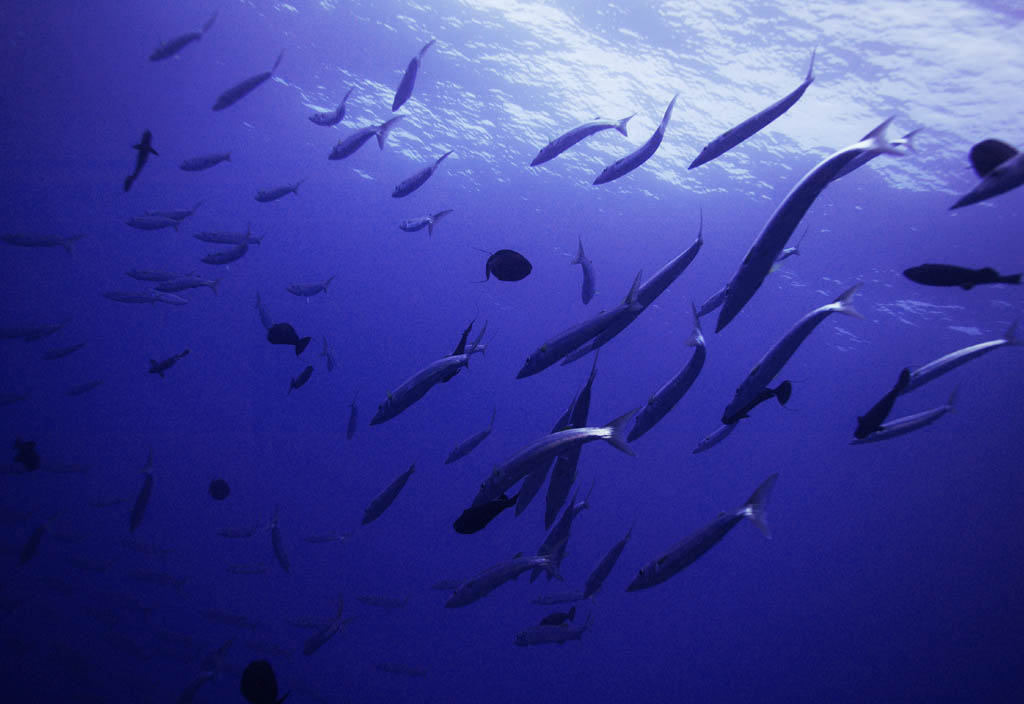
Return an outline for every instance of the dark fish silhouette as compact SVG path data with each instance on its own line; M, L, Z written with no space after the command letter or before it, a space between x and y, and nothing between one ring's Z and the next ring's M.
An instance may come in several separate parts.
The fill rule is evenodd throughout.
M172 57L188 45L199 40L212 26L217 16L215 11L210 19L205 23L201 30L189 32L175 37L168 41L160 44L152 53L149 57L149 61L156 61Z
M189 354L189 350L185 349L184 351L161 361L150 359L150 366L149 373L153 373L158 374L163 379L165 372L179 360Z
M1003 276L991 267L986 267L976 270L953 265L937 264L925 264L909 268L902 273L910 280L920 284L932 286L958 286L969 291L974 285L995 283L1016 284L1021 284L1021 274Z
M900 374L897 384L863 416L859 416L857 427L854 433L855 438L862 439L881 429L882 425L890 413L896 399L899 395L905 391L911 379L911 373L909 368L904 368Z
M573 621L576 611L575 606L572 606L568 612L554 612L545 617L540 621L540 625L560 625L568 621Z
M311 337L300 338L292 326L287 323L277 323L269 328L267 338L270 343L282 345L294 345L296 356L300 356L311 340Z
M256 88L270 78L278 67L283 57L284 50L282 50L275 62L271 70L250 77L242 81L223 92L217 99L211 110L218 111L227 108L250 93Z
M136 164L133 173L126 177L124 184L124 190L128 192L147 161L150 154L159 155L151 145L152 139L152 135L149 130L145 130L139 143L133 146L133 149L137 150L136 159Z
M417 56L413 57L408 64L406 71L396 91L392 107L392 112L396 111L408 100L413 90L419 67L423 57L436 41L436 39L431 39L420 51Z
M988 139L976 144L971 148L969 157L974 170L982 180L975 188L956 202L950 209L954 209L982 201L1013 189L1024 183L1024 156L1010 145L995 139Z
M748 417L750 412L757 406L763 402L772 398L776 398L780 405L785 405L791 396L792 386L789 380L781 382L775 389L766 388L762 390L760 394L744 407L738 410L731 416L722 418L723 424L730 425L735 423L744 418Z
M244 698L252 704L281 704L288 697L287 693L278 700L278 684L272 667L266 660L259 660L250 662L243 672L240 684L240 690Z
M223 479L218 478L211 481L209 488L209 493L212 498L218 501L221 501L227 498L230 492L230 488L227 482Z
M492 274L496 279L504 281L520 281L532 272L532 265L523 255L515 251L507 249L502 249L491 253L486 263L486 278L482 281L488 281Z
M302 386L308 381L311 376L313 371L313 365L308 365L297 377L291 379L288 394L290 394L291 390L300 388Z
M145 476L143 486L142 486L130 513L129 528L132 533L140 525L152 493L153 485L152 456L152 452L150 449L146 465L144 468Z
M518 498L518 494L510 498L503 494L500 498L466 509L454 523L455 531L462 534L471 534L481 530L504 510L514 505Z
M353 397L353 401L349 404L350 412L346 429L346 438L350 440L353 438L357 427L358 419L358 412L356 404L356 397Z
M25 466L26 470L31 471L39 470L40 464L40 458L38 453L35 448L36 444L34 441L24 441L19 437L15 440L13 448L17 451L14 460Z
M32 560L38 551L42 539L46 533L46 527L44 523L36 527L23 547L19 557L19 564L23 565Z

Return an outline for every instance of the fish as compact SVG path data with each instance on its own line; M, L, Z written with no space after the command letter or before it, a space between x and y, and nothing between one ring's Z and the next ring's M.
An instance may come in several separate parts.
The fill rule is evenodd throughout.
M444 463L445 464L450 464L465 457L488 437L492 430L496 414L496 406L492 411L490 423L488 427L475 433L471 436L460 443L454 448L450 452Z
M734 424L743 418L747 418L752 410L762 403L773 398L777 399L780 405L783 406L788 402L792 392L792 383L787 380L780 383L775 389L765 388L755 396L743 407L737 410L731 420L731 424Z
M592 261L584 253L581 236L578 241L578 251L571 264L580 264L583 274L583 281L581 294L583 303L588 304L593 297L596 289L594 271Z
M155 210L150 210L146 211L146 215L166 218L179 221L183 220L193 215L205 201L204 199L197 202L192 209L170 210L165 211Z
M154 291L167 292L175 292L202 287L207 287L211 289L216 296L217 292L217 286L221 280L211 280L191 274L193 275L186 276L157 283L154 287Z
M492 253L486 252L490 255L485 264L485 282L493 275L496 279L504 281L520 281L530 274L532 270L532 264L521 254L511 249L501 249Z
M1002 338L976 344L954 351L912 371L910 381L901 392L905 394L946 373L990 351L1006 346L1019 346L1024 345L1024 340L1018 334L1018 321L1014 320L1011 324Z
M192 235L196 239L210 243L235 245L250 244L260 244L265 236L256 237L251 234L251 225L245 233L209 231L203 232Z
M152 133L147 129L143 133L139 143L132 146L136 151L136 162L134 170L124 181L124 191L129 191L134 182L138 177L147 161L150 154L155 155L159 155L152 146Z
M59 246L65 249L68 254L73 254L73 244L84 237L84 234L80 234L62 237L58 235L48 234L7 233L0 235L0 240L14 246L29 247L46 247Z
M287 393L290 394L291 390L300 388L302 386L308 381L312 374L313 370L313 366L308 364L297 377L291 379L289 389Z
M408 602L408 597L400 598L378 595L363 595L355 597L357 601L365 605L378 608L393 609L404 607Z
M524 556L505 561L485 570L474 577L464 582L455 589L445 604L445 608L456 608L466 606L485 596L506 582L513 579L523 572L536 568L542 569L557 577L552 558L547 556Z
M247 241L225 250L213 252L201 258L201 262L212 265L224 265L232 263L238 260L248 252L249 244Z
M410 467L410 468L401 474L373 499L364 511L364 516L362 520L363 525L368 524L380 517L387 508L392 504L415 470L415 462Z
M104 381L101 379L95 379L68 387L65 393L68 396L80 396L91 391L100 385Z
M321 292L327 292L329 284L332 282L336 275L333 275L322 282L302 284L294 284L286 287L286 291L296 296L308 298Z
M980 284L1021 284L1021 274L1003 276L990 266L979 269L971 269L953 265L937 264L924 264L903 270L903 275L916 283L932 286L958 286L966 291Z
M427 668L422 666L393 662L374 662L374 667L379 670L393 674L414 677L419 677L426 676L428 672Z
M518 380L538 373L551 366L622 319L640 311L643 307L638 298L639 287L642 271L636 277L624 303L612 309L601 313L556 335L545 342L528 356L517 375Z
M276 60L271 70L250 77L242 81L223 92L216 100L212 108L213 111L218 111L229 107L248 94L271 77L278 67L283 57L284 51L282 50Z
M634 526L631 525L625 536L608 550L596 567L592 570L586 579L582 595L583 599L590 599L601 587L620 557L630 538Z
M129 519L129 528L132 533L137 529L143 518L147 507L150 500L153 488L153 469L152 450L150 450L143 471L145 475L143 483L130 512Z
M988 139L974 145L969 152L970 163L981 180L976 187L956 201L949 209L955 209L979 202L1014 189L1024 183L1024 156L1013 147L1006 143L995 139Z
M897 384L863 416L858 416L857 426L854 432L854 437L861 440L874 432L880 430L885 420L889 415L897 397L901 394L910 382L911 378L910 368L904 368L900 373Z
M386 139L391 130L404 116L398 115L379 125L365 127L357 130L338 142L332 149L328 157L329 160L339 160L344 159L356 152L360 147L372 137L376 137L380 149L383 150Z
M706 346L696 309L691 302L694 325L694 329L685 344L694 348L690 358L681 370L655 393L637 415L628 437L628 442L633 442L654 427L678 402L686 393L695 381L702 369L706 359Z
M175 354L161 361L150 359L150 366L149 373L159 374L160 378L164 378L165 372L171 368L178 361L189 354L189 350L185 349L183 352Z
M23 441L20 437L16 437L13 448L16 451L14 461L23 465L27 471L34 471L40 468L41 459L36 448L36 442L32 441Z
M58 348L53 349L46 352L41 355L41 359L49 361L66 357L77 351L87 344L83 341Z
M274 326L273 320L270 316L269 313L263 305L260 296L259 292L257 292L256 302L256 306L261 323L268 331Z
M193 42L200 40L205 33L211 28L217 16L217 11L210 18L203 26L200 30L186 33L173 38L166 42L161 43L149 56L149 61L157 61L172 57L184 48Z
M143 304L148 303L152 304L158 301L158 299L155 291L107 291L102 293L103 297L116 302Z
M627 124L636 113L620 120L611 120L597 118L593 121L582 124L553 139L539 151L537 155L529 165L537 166L552 160L584 139L607 129L614 129L624 136L628 137Z
M885 440L900 436L931 424L953 409L957 390L953 390L946 404L933 409L904 416L882 424L874 431L862 438L855 438L849 444L861 444Z
M470 534L475 533L483 529L495 518L506 509L515 505L519 495L517 494L510 498L503 494L497 499L473 506L463 511L461 515L455 521L453 525L455 532L462 534Z
M540 605L554 605L579 601L583 599L583 591L575 590L572 591L540 596L533 599L532 603Z
M843 176L859 168L881 154L874 152L863 154L847 163L832 180L834 181ZM917 153L912 142L913 137L921 131L920 128L911 131L899 139L894 140L889 144L894 148L906 147L906 154Z
M392 197L397 198L405 197L419 188L431 177L438 167L453 151L450 150L441 156L432 164L420 170L397 185L392 192Z
M0 331L0 337L20 337L23 341L28 342L36 341L42 339L51 335L62 329L71 319L67 318L59 323L53 323L37 327L26 327L11 329Z
M863 318L853 307L850 301L860 285L859 283L846 290L830 303L819 307L802 317L758 362L737 389L732 401L728 404L722 416L722 424L730 424L741 418L745 410L762 392L795 352L800 345L814 329L832 313L840 313L858 318Z
M351 440L355 433L358 421L358 409L356 403L356 398L354 397L352 402L349 405L350 412L346 427L346 439Z
M240 690L245 699L252 704L281 704L288 697L287 693L278 700L278 684L272 667L265 659L249 662L241 675Z
M399 227L402 231L411 232L417 231L426 227L428 230L428 236L432 236L434 225L447 215L454 211L451 209L447 209L428 216L423 216L404 220L400 223Z
M661 144L677 98L678 93L673 96L658 127L649 139L638 149L608 166L595 178L592 185L600 185L620 178L645 163L655 152Z
M173 305L187 305L188 301L189 300L171 293L163 292L154 290L153 295L156 302L161 302Z
M420 65L423 58L426 53L435 43L437 39L431 39L410 61L396 91L392 106L392 111L395 112L408 100L412 93Z
M565 496L559 498L559 509L568 496L568 492L575 479L575 468L579 453L574 450L566 454L540 463L526 475L520 487L516 504L516 515L521 514L539 491L547 478L549 470L553 467L559 467L567 476L560 476L560 482L568 485L565 489ZM577 397L573 397L573 401L556 422L551 432L556 432L573 427L570 418ZM549 503L556 489L554 484L549 484ZM580 427L587 425L585 420ZM555 483L559 481L552 479Z
M136 280L152 282L164 282L180 278L184 275L178 273L161 271L143 270L133 269L126 272L128 276Z
M350 537L350 534L333 532L334 533L317 534L304 537L305 542L313 544L321 544L338 542L342 542L346 540Z
M537 552L538 555L548 555L552 556L556 568L560 566L565 553L574 520L581 512L589 507L589 498L593 488L593 484L590 491L584 501L576 503L576 494L565 508L561 516L548 533ZM530 582L534 581L540 574L540 570L534 569L531 574Z
M499 497L543 462L548 461L578 445L599 440L603 440L622 452L631 456L636 456L634 452L625 441L625 426L637 411L634 409L614 419L604 426L573 428L542 436L527 445L495 469L481 485L472 505L479 505Z
M196 172L209 169L220 163L230 160L231 152L216 153L185 159L179 164L179 168L184 171Z
M789 110L801 97L814 80L813 70L816 53L815 48L812 53L809 69L803 82L795 89L780 100L718 136L701 149L700 153L689 166L689 171L720 156L754 135Z
M284 548L278 522L278 509L275 507L275 512L270 524L271 539L273 551L279 564L286 573L290 573L290 562Z
M19 564L24 565L31 561L38 552L41 542L47 531L46 524L40 524L35 528L26 542L21 549L19 557Z
M311 655L321 647L338 632L343 624L344 602L343 597L339 595L335 616L314 634L308 638L303 647L302 653L307 656Z
M125 224L136 229L151 231L170 227L177 231L181 221L166 217L145 215L132 217L125 221Z
M806 235L809 228L806 228L795 246L784 248L776 258L774 263L779 263L793 256L796 256L800 254L799 248ZM724 288L723 290L723 298L724 296ZM872 156L878 156L876 154Z
M542 618L539 625L546 626L557 626L573 620L575 616L575 606L572 606L568 612L554 612Z
M221 478L216 478L210 481L208 488L208 493L215 501L223 501L230 495L230 486L227 481Z
M579 626L563 623L559 625L537 625L519 632L515 637L515 644L521 646L536 645L554 643L560 645L570 640L581 640L582 635L589 627L590 615L588 615L587 621Z
M720 332L740 311L759 289L794 230L820 193L824 190L838 171L852 159L861 154L874 152L902 156L903 154L891 147L885 137L885 130L893 118L888 118L859 141L832 154L810 170L787 195L760 231L744 258L738 270L726 287L726 293L717 321L716 332Z
M298 194L298 187L307 179L302 179L293 184L289 184L269 189L258 191L254 197L256 201L264 203L271 202L291 193Z
M349 89L336 109L332 111L318 112L309 116L309 120L317 125L324 126L332 126L341 122L345 115L347 101L354 88Z
M752 521L763 532L766 537L770 537L765 518L765 504L779 476L775 472L765 479L741 507L731 512L723 512L709 524L676 544L665 553L642 567L627 588L627 593L652 587L664 582L692 563L721 541L729 531L745 518Z
M334 370L335 366L335 362L328 348L327 338L323 336L323 346L321 354L326 360L326 365L329 372Z

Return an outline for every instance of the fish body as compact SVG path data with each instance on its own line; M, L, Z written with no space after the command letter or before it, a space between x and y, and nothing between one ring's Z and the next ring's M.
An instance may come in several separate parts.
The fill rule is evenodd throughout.
M955 209L981 201L1006 192L1024 184L1024 155L1006 143L993 139L988 139L974 145L970 152L970 160L975 171L982 180L976 187L957 201L950 209Z
M910 280L920 284L932 286L957 286L965 290L969 290L978 284L1021 284L1021 274L1003 276L990 266L979 269L971 269L952 265L938 264L924 264L919 266L908 268L902 273Z
M273 551L278 562L281 567L286 573L290 573L290 562L284 547L278 523L278 513L275 509L275 514L271 521L270 528L272 545Z
M349 404L350 412L346 427L346 439L351 440L356 432L358 421L358 409L354 399L352 403Z
M181 162L178 167L182 170L194 172L209 169L224 161L230 161L230 152L225 152L200 156L187 159Z
M212 231L201 232L193 235L194 238L205 242L217 244L225 244L238 246L244 244L261 244L263 237L256 237L252 235L250 227L246 232L234 232Z
M294 295L301 297L309 297L328 290L329 285L336 276L332 276L321 282L305 284L295 284L287 286L286 290Z
M804 316L764 355L737 389L733 399L725 409L722 418L723 424L730 424L741 418L746 409L762 392L812 331L829 315L836 312L855 317L861 317L852 306L850 301L860 284L856 284L842 293L833 302L819 307Z
M241 677L240 690L246 700L252 704L281 704L287 698L288 694L278 699L278 686L272 666L266 660L257 660L249 663L244 670Z
M752 136L789 110L801 97L814 80L813 69L816 49L812 53L810 66L803 82L790 93L772 105L718 136L705 146L687 169L693 169L718 157Z
M267 340L272 344L287 345L293 345L295 348L296 356L299 356L309 343L311 341L311 337L300 338L292 326L287 323L278 323L271 326L268 330Z
M792 384L789 380L781 382L775 389L765 387L744 406L736 410L730 419L730 424L735 424L740 420L749 417L749 414L760 404L773 398L777 399L780 405L784 406L788 401L792 392Z
M142 169L146 163L150 154L155 155L159 155L152 146L152 133L145 129L139 143L132 146L136 151L136 162L134 170L124 181L124 191L128 191L140 174Z
M155 291L108 291L101 294L106 298L117 302L142 304L147 303L156 303L158 299Z
M425 54L435 43L437 39L432 39L424 46L416 56L411 59L397 89L393 100L392 111L396 111L408 100L412 93L414 87L420 64Z
M858 155L871 152L903 155L891 147L885 137L885 129L893 118L889 118L856 143L829 156L804 176L779 205L755 239L736 273L727 285L725 297L717 321L716 332L721 331L739 312L758 290L802 218L819 195L843 166Z
M212 252L201 258L201 262L212 265L226 265L238 260L248 252L249 245L248 240L228 249Z
M537 625L519 632L515 637L515 645L522 646L549 644L562 644L570 640L581 640L582 635L589 627L588 623L577 626L567 623L563 623L559 625Z
M195 275L190 275L159 282L153 289L162 292L176 292L203 287L209 287L216 295L219 280L211 280Z
M540 150L530 165L537 166L555 158L587 137L608 129L614 129L623 135L628 137L627 130L627 123L636 113L620 120L597 119L580 125L553 139Z
M0 240L14 246L29 247L46 247L59 246L64 248L69 254L73 254L73 243L85 236L80 234L66 237L50 234L7 233L0 235Z
M462 534L470 534L478 532L484 528L505 509L515 505L518 498L518 494L510 498L503 494L497 499L473 506L463 511L453 525L456 532Z
M187 305L188 301L189 300L175 294L154 290L153 294L155 302L160 302L172 305Z
M23 465L27 471L34 471L39 469L41 460L36 448L36 443L33 441L23 441L20 437L15 440L13 448L16 452L14 461Z
M541 620L540 625L556 626L573 620L575 616L575 606L572 606L568 612L554 612L546 616Z
M833 181L859 168L881 154L877 152L872 152L860 155L849 162L833 177ZM894 149L905 147L908 153L916 153L911 139L922 130L916 129L904 135L902 139L893 140L890 144Z
M401 222L399 226L403 231L412 232L417 231L426 227L428 230L428 236L432 236L433 229L434 225L444 217L452 212L452 209L447 209L431 215L419 217L405 220Z
M290 394L291 390L297 389L304 385L310 378L314 369L312 365L307 365L297 377L291 379L289 389L287 393Z
M142 216L135 216L125 221L126 224L136 229L151 231L170 227L177 230L180 224L178 220L161 216L155 216L146 215Z
M608 166L597 176L592 184L597 185L609 182L624 176L644 163L655 153L662 141L678 95L677 93L670 102L658 127L649 139L638 149Z
M165 282L175 279L182 278L182 274L170 272L132 269L125 273L130 277L140 281L159 282Z
M1020 338L1017 328L1019 323L1015 320L1010 326L1002 338L992 340L963 348L943 356L912 371L910 381L901 392L905 394L954 369L995 349L1006 346L1019 346L1024 345L1024 341Z
M305 179L303 179L293 184L289 184L269 189L258 191L255 196L255 200L262 203L271 202L291 193L298 194L298 189Z
M445 461L444 464L450 464L466 456L487 438L492 430L496 412L496 407L492 412L491 421L487 428L475 433L452 449Z
M189 350L186 349L182 352L174 355L161 361L150 359L150 366L149 373L157 374L163 379L165 372L171 368L178 361L189 354Z
M145 474L144 481L131 510L129 518L129 526L131 533L140 525L151 497L153 486L152 453L150 450L146 465L143 470Z
M97 379L74 385L68 387L65 393L68 396L79 396L89 392L96 388L102 383L103 379Z
M863 439L869 435L881 429L893 406L897 397L904 391L911 379L910 368L904 368L900 373L897 384L878 402L864 415L858 417L857 427L854 432L854 438Z
M232 105L250 93L256 88L270 78L279 65L283 57L283 49L270 71L264 72L247 78L223 92L217 99L211 109L217 111L224 109Z
M357 130L345 138L340 140L332 149L328 157L329 160L339 160L344 159L356 152L360 147L372 137L376 137L380 149L382 150L389 132L404 116L400 115L392 118L379 125L362 128Z
M547 556L531 556L529 557L518 557L496 565L484 571L456 588L445 604L445 608L453 608L462 607L475 602L506 582L516 577L523 572L536 568L542 569L551 574L556 574L552 558Z
M37 553L42 540L47 531L45 524L40 524L35 528L26 542L23 546L19 556L19 564L24 565L31 561Z
M450 150L441 156L432 164L422 169L410 177L398 184L393 191L392 197L398 198L407 196L422 186L433 174L437 169L443 160L447 158L453 151Z
M596 288L596 283L592 260L587 257L584 252L581 237L578 242L578 251L571 263L580 265L583 273L583 280L581 294L583 304L588 304L595 294Z
M537 551L537 555L548 555L552 557L555 567L559 567L563 558L575 518L584 510L589 508L588 497L577 504L574 496L562 513L559 519L551 529ZM532 582L540 575L540 570L535 569L531 574L530 581ZM549 579L553 575L549 574Z
M216 11L204 25L201 30L189 32L175 37L168 41L160 44L149 56L149 61L156 61L166 59L175 55L188 45L201 39L205 32L211 28L217 16Z
M326 365L329 372L334 370L335 366L335 362L333 357L330 352L328 347L328 343L325 336L323 339L323 346L321 354L326 360Z
M933 409L904 416L882 424L874 431L862 438L855 438L849 444L861 444L885 440L900 436L929 425L953 409L956 394L955 389L946 404Z
M315 113L309 117L310 121L317 125L324 126L332 126L341 122L345 116L346 108L346 102L354 88L350 88L336 109L332 111L322 112Z
M588 599L598 591L618 560L630 539L632 530L632 525L624 537L609 549L598 564L587 577L582 595L584 599Z
M393 481L379 494L372 500L365 510L362 524L365 525L379 518L388 507L392 504L415 470L415 462L410 468L400 475Z
M577 589L573 591L546 595L534 598L531 603L542 605L554 605L566 603L571 603L583 600L583 593Z
M493 275L497 279L503 281L520 281L530 274L532 270L532 264L521 254L511 249L501 249L489 255L485 267L485 282Z
M86 342L85 341L50 350L41 355L41 359L46 360L56 360L68 356L85 346Z
M751 519L767 536L767 527L764 517L764 508L769 495L779 475L773 473L759 486L743 506L731 512L724 512L703 528L676 544L665 553L643 567L627 588L628 592L652 587L662 583L692 563L721 541L743 518Z

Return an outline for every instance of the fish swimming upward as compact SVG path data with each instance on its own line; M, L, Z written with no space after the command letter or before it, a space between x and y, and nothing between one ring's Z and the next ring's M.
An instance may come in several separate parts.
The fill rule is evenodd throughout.
M594 186L612 181L621 177L636 169L651 158L662 142L678 95L678 92L671 100L658 127L649 139L638 149L605 168L593 181Z
M552 140L541 149L530 165L537 166L555 158L587 137L608 129L614 129L624 136L628 137L627 124L636 113L620 120L607 120L597 119L574 128Z
M223 92L217 99L212 107L212 111L217 111L222 110L232 105L250 93L270 78L278 67L283 57L284 51L282 50L276 60L271 70L247 78Z
M309 117L310 121L321 126L332 126L337 124L343 120L346 110L346 103L354 88L350 88L338 106L334 111L320 112L314 114Z
M412 58L409 63L401 81L396 91L392 106L392 112L396 111L408 100L412 93L420 65L425 54L435 43L437 39L432 39L419 51L418 55Z
M160 44L149 56L149 61L157 61L172 57L184 48L193 42L200 40L202 37L212 26L217 17L217 11L210 18L203 26L201 30L189 32L175 37L168 41Z
M144 131L139 143L132 146L136 151L136 164L133 172L124 180L124 191L129 191L134 182L138 177L147 161L150 154L155 155L159 155L152 146L152 134L148 129Z

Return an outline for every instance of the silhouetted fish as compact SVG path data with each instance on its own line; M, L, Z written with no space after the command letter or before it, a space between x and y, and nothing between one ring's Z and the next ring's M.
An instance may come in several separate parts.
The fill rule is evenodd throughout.
M311 340L311 337L300 338L292 326L287 323L277 323L269 328L267 338L271 344L291 345L295 346L295 355L299 357Z
M291 379L288 393L289 395L291 390L300 388L302 386L309 380L313 371L313 365L308 365L297 377Z
M958 286L969 291L974 285L995 283L1016 284L1021 284L1021 274L1003 276L990 266L979 269L971 269L953 265L937 264L924 264L919 266L908 268L902 273L909 279L920 284L934 286Z
M854 433L855 438L862 439L881 429L884 422L890 413L897 397L904 392L911 379L911 372L909 368L904 368L901 372L896 385L864 415L858 417L858 423Z
M454 523L455 531L462 534L471 534L481 530L504 510L516 504L518 494L510 498L503 494L500 498L466 509Z
M227 482L223 479L218 478L211 481L209 488L209 493L212 498L218 501L226 499L230 492L230 488Z
M419 51L418 55L411 59L396 92L393 102L392 111L397 111L410 97L414 87L419 67L423 57L436 41L436 39L432 39Z
M152 134L148 129L144 131L139 144L133 145L133 149L137 150L136 159L136 164L133 173L126 177L124 184L124 190L128 192L147 161L150 154L159 155L151 145L152 139Z
M183 352L174 355L159 362L153 359L150 359L150 366L149 373L153 373L158 374L163 379L165 372L179 360L190 353L187 348Z
M1011 190L1024 183L1024 156L1010 145L996 139L988 139L976 144L971 148L969 157L974 170L982 180L975 188L956 202L950 209L955 209L981 201Z
M240 690L245 699L252 704L279 704L287 698L288 694L278 699L278 684L272 667L266 660L257 660L249 663L243 672L240 684Z
M212 108L215 112L228 107L247 95L260 85L269 79L277 68L282 60L284 51L282 50L275 62L271 70L250 77L233 86L222 93L217 99Z
M486 276L484 281L489 280L492 274L496 279L504 281L520 281L532 272L532 265L523 255L515 251L507 249L500 249L490 255L486 263Z
M24 441L19 437L15 440L13 448L16 450L14 461L23 464L28 471L34 471L39 469L40 465L40 458L35 448L36 444L34 441Z
M575 606L572 606L568 612L554 612L545 617L540 621L540 625L547 625L556 626L574 619L575 615Z

